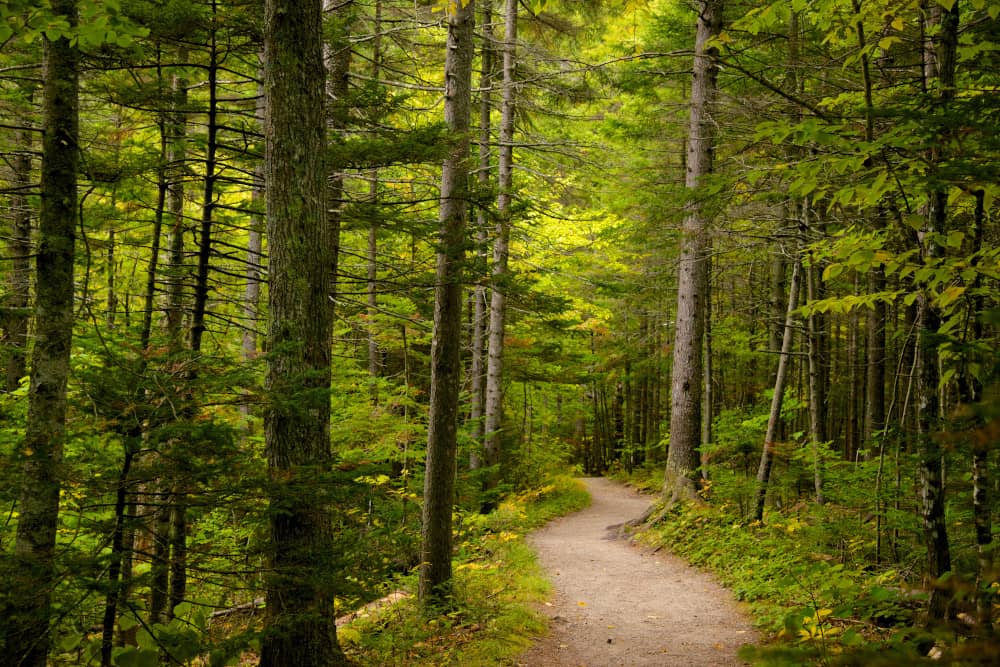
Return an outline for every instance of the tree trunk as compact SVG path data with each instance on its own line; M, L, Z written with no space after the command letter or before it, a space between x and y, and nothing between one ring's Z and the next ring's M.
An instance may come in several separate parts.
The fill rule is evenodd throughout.
M701 425L701 445L708 445L712 442L713 412L713 378L711 318L711 260L710 255L706 260L708 266L706 270L709 277L706 281L703 297L705 301L703 308L704 326L703 359L703 387ZM709 479L708 461L703 451L700 456L701 472L702 479Z
M43 91L44 124L35 311L35 339L31 362L26 431L21 449L24 457L22 485L14 555L16 577L13 614L6 621L6 659L22 667L45 667L52 639L50 631L52 593L56 584L55 555L67 402L66 397L73 327L75 224L77 220L78 112L78 50L65 36L54 41L44 40L45 60ZM78 16L76 0L52 0L52 12L75 28Z
M513 173L513 143L516 96L515 81L518 1L505 0L505 32L503 50L503 86L499 143L499 169L496 235L494 241L487 361L485 413L485 456L489 465L496 465L500 458L501 431L503 424L503 362L506 308L506 296L510 280L508 267Z
M492 98L491 89L495 78L494 67L494 43L492 6L494 0L480 0L482 7L482 29L484 40L481 50L479 151L479 166L477 178L480 192L476 219L477 277L473 290L473 298L470 367L469 372L470 398L470 420L473 425L473 438L477 444L482 442L485 431L485 425L483 420L486 389L486 356L485 334L488 327L487 290L483 277L486 270L486 249L488 241L488 219L486 203L492 180L490 173L491 163ZM482 466L480 451L475 449L470 458L470 468L474 470Z
M269 398L265 415L265 447L269 471L270 542L267 555L266 612L260 662L262 667L323 666L348 664L336 638L333 583L336 579L331 512L325 500L324 476L330 466L330 406L332 311L329 302L331 251L326 205L324 82L321 0L267 0L265 4L265 50L267 235L269 242L269 278L268 365L265 389Z
M258 347L258 328L262 270L262 233L265 222L262 215L258 212L265 204L264 179L264 161L260 161L254 168L251 196L254 213L250 219L247 250L245 276L246 280L243 305L244 325L242 333L241 359L246 362L256 358ZM260 81L257 86L257 101L255 109L255 117L261 132L263 132L266 111L265 107L263 83L264 56L262 52L259 56L259 73ZM243 405L244 413L248 415L247 406Z
M829 376L827 366L827 357L824 343L827 336L826 318L816 312L811 312L807 319L807 347L809 382L809 430L814 462L814 489L815 499L818 504L824 504L823 481L823 463L822 454L824 445L828 439L826 427L826 405ZM806 269L807 299L812 302L822 298L818 267L813 266Z
M208 107L205 170L205 176L202 201L202 213L199 234L198 259L190 336L190 348L194 351L200 350L204 332L209 288L208 284L211 254L212 230L215 201L217 134L218 130L217 118L218 114L217 98L218 54L216 33L214 29L210 31L209 60L207 68ZM216 1L212 0L212 11L214 16L216 9Z
M187 80L178 73L172 76L172 113L168 114L169 141L168 162L170 167L169 206L172 223L169 241L169 280L166 313L166 326L173 345L179 348L184 312L186 270L184 251L184 235L187 225L184 211L187 146ZM180 47L177 54L178 62L186 62L188 49Z
M350 35L355 18L352 0L323 0L323 14L335 15L338 29L324 49L324 60L326 71L326 90L329 113L326 120L328 129L337 132L346 129L350 121L350 105L348 100L350 91L349 77L352 54ZM330 257L330 307L334 308L336 304L339 273L340 239L344 204L344 165L328 164L326 203L326 223L329 229Z
M703 340L705 319L703 314L708 262L709 213L696 197L692 197L683 223L679 272L675 338L671 385L670 443L665 472L664 494L671 502L684 498L695 498L701 434L702 370ZM692 193L713 170L715 126L713 115L717 90L718 49L710 43L721 31L723 15L723 0L699 0L691 101L690 122L685 185Z
M938 333L941 323L941 316L933 302L930 287L918 285L917 308L918 312L917 373L918 435L917 444L920 463L921 509L925 543L927 548L926 575L930 591L928 623L944 621L950 595L938 583L941 577L951 570L951 556L945 516L943 453L937 432L940 427ZM959 20L959 3L955 2L950 11L934 4L931 15L938 27L925 52L926 70L937 85L937 104L946 108L954 96L954 90ZM945 254L936 237L946 233L948 194L944 186L938 186L930 190L923 249L925 262L932 264ZM946 160L940 147L948 143L943 140L929 152L928 163L934 169Z
M452 513L456 467L458 402L461 377L461 315L463 266L468 193L471 77L473 54L474 0L448 0L448 35L445 69L445 121L455 140L443 164L441 181L439 245L437 255L433 338L431 350L431 381L419 582L419 598L426 604L444 603L451 597Z
M31 208L26 192L31 187L32 147L31 131L18 129L16 140L18 152L11 160L13 174L10 201L13 216L11 233L7 245L7 251L12 263L8 279L8 294L3 305L2 321L3 331L2 342L6 358L6 375L5 388L7 392L13 392L19 387L21 379L25 376L28 334L31 273Z
M767 489L773 463L773 450L780 422L783 397L794 336L794 312L797 306L801 271L800 263L796 261L794 265L790 284L781 351L775 377L774 389L762 454L757 476L757 488L754 517L758 521L763 521L763 516Z

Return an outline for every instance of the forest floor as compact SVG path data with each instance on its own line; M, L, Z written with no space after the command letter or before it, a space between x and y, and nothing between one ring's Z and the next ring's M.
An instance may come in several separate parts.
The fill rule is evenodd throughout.
M584 479L593 501L589 508L554 521L528 538L556 588L555 598L544 608L550 620L550 633L518 658L518 664L527 667L570 666L574 667L717 666L745 664L736 656L741 645L755 643L758 636L730 593L709 576L664 551L654 552L634 544L622 536L621 525L644 514L652 499L613 481L601 478Z

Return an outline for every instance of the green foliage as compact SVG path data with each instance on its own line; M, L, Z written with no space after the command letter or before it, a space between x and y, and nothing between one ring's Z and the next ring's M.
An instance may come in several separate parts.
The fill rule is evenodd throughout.
M513 658L530 644L532 637L544 633L545 624L536 607L551 589L524 540L525 533L553 518L585 507L590 498L579 481L562 476L551 479L543 486L509 497L491 514L468 513L459 516L459 549L455 564L455 593L452 608L428 618L413 598L379 611L340 630L340 636L351 658L359 665L407 664L412 665L497 665Z

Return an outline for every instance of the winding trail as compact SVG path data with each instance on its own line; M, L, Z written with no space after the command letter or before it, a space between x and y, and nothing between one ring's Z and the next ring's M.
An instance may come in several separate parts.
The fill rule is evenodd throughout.
M592 478L584 479L593 501L589 508L555 521L531 536L530 541L556 588L555 600L545 608L550 618L551 633L518 658L518 664L527 667L571 666L576 667L646 667L743 665L736 655L740 646L758 640L751 624L739 611L731 593L715 582L709 575L664 552L651 553L619 537L620 525L643 514L651 500L608 479Z

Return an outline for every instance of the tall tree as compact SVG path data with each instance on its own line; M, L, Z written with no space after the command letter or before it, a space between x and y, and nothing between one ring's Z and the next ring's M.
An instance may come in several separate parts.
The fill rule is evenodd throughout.
M495 77L494 62L493 0L481 0L481 30L483 37L480 59L481 67L479 85L480 90L479 161L477 180L480 192L481 204L478 208L475 222L477 262L475 275L479 276L474 285L472 297L472 318L469 372L470 396L470 420L473 424L474 437L478 445L485 432L483 418L485 401L486 355L485 333L488 327L487 286L482 276L485 272L487 242L488 238L488 211L485 201L492 184L491 171L492 152L491 147L493 99L492 88ZM470 458L470 467L477 470L482 464L480 451L476 448Z
M265 91L267 107L265 125L266 156L267 230L269 243L268 402L265 415L265 440L270 479L270 547L268 555L265 628L260 663L263 667L322 666L348 664L337 642L330 565L332 554L332 517L324 497L322 479L329 466L330 380L332 316L328 295L330 283L330 238L325 205L325 130L321 0L267 0L265 7Z
M452 576L452 519L457 447L457 418L461 371L461 301L466 222L468 205L469 141L475 0L447 0L448 31L445 71L445 119L453 141L443 165L441 178L438 244L436 263L434 325L431 352L431 381L428 437L422 520L419 596L422 601L432 604L446 601L449 596Z
M927 553L926 574L930 584L929 622L944 620L949 595L940 586L938 580L951 570L951 555L945 513L943 453L937 434L942 407L939 398L939 329L943 321L930 286L918 285L917 308L918 344L916 350L916 372L919 432L917 438L921 486L921 512ZM924 68L928 90L934 102L936 122L942 123L955 96L956 57L959 26L959 3L955 1L949 9L935 3L929 14L927 32L930 37L924 51ZM942 169L948 157L941 148L945 141L931 147L928 160L934 178L928 196L926 223L923 233L923 259L926 264L933 266L944 256L944 248L940 238L947 234L948 208L948 191L935 172ZM948 129L941 128L936 138L943 140Z
M17 130L17 142L19 151L11 161L13 191L10 200L12 215L12 224L6 247L13 264L7 278L8 290L3 301L0 319L3 329L0 339L6 349L4 355L6 366L5 390L9 392L16 390L25 374L28 340L31 264L31 227L32 211L26 194L31 185L32 143L31 133L28 128Z
M35 339L31 362L27 425L23 445L24 466L15 549L18 577L13 612L7 623L6 657L14 664L29 667L44 667L51 644L51 600L56 583L55 546L60 497L67 402L66 395L73 327L75 229L77 218L77 186L79 125L77 40L73 32L78 24L77 0L52 0L53 16L67 25L66 32L57 36L46 33L43 90L44 125L41 176L41 202L36 270Z
M503 362L507 293L509 289L509 249L512 219L513 149L516 102L516 55L518 0L505 0L504 16L505 26L503 49L503 85L499 142L499 172L496 233L494 241L489 318L485 403L485 452L487 461L491 466L499 463L501 434L503 423Z
M699 0L691 96L685 186L692 193L683 224L678 279L678 293L671 391L670 439L663 493L672 500L695 496L701 434L702 363L706 300L704 296L708 281L708 244L710 217L710 205L697 190L712 171L716 121L713 116L717 91L718 49L711 41L721 32L724 0Z

